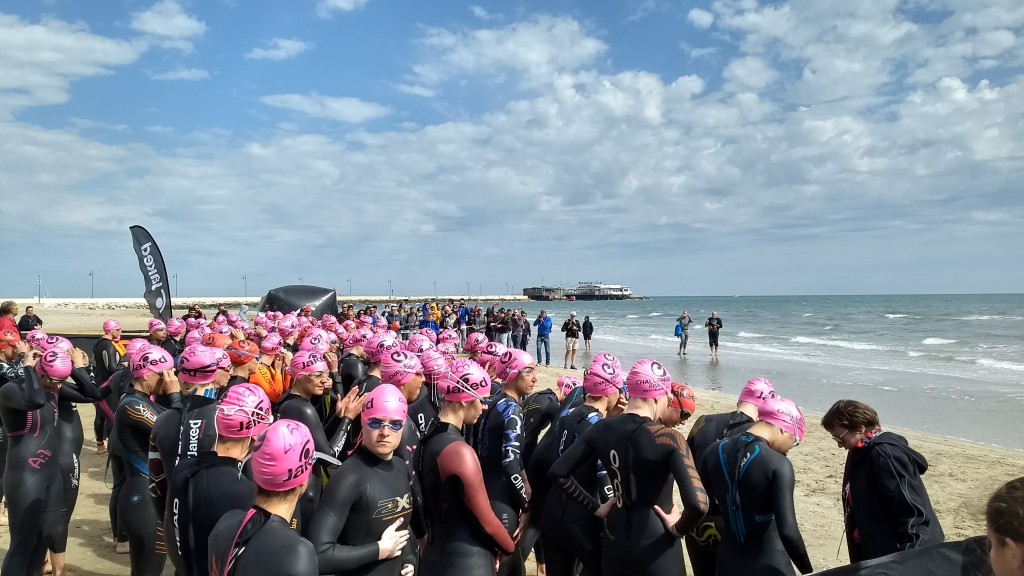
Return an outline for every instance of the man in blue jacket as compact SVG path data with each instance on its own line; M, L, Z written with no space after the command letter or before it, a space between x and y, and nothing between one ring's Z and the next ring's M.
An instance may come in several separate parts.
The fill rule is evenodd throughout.
M541 310L539 315L533 324L537 329L536 348L537 350L536 357L538 365L541 359L541 350L543 343L544 352L545 366L550 366L550 334L552 327L552 319L547 315L545 310Z
M470 314L470 310L466 304L465 299L460 299L459 305L457 309L457 318L460 337L460 351L463 345L464 346L467 334L467 325L469 324Z

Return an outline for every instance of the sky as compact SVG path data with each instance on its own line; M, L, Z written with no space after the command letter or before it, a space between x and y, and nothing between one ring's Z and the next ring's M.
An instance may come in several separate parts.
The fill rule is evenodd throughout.
M144 286L127 227L142 224L155 236L182 296L258 295L273 287L302 282L367 295L412 294L462 294L518 292L524 287L596 281L627 284L646 295L944 293L1024 292L1024 4L1017 0L795 0L788 2L623 0L431 2L420 0L49 0L0 3L0 211L6 241L0 297L35 296L39 282L51 297L88 297L92 271L96 297L140 297Z

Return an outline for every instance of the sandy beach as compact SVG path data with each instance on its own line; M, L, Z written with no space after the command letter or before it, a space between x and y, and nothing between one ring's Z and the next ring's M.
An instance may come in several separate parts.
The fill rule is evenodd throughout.
M1024 453L909 432L887 426L891 430L907 435L912 447L926 456L931 466L924 478L934 507L948 539L953 540L984 534L982 507L989 494L1003 482L1019 476L1024 468ZM848 559L842 528L842 516L839 494L845 454L818 424L821 414L808 413L808 434L805 442L789 454L796 471L796 508L801 530L816 570L845 565ZM105 458L94 454L91 426L93 411L92 406L80 406L86 441L82 457L82 479L81 492L70 530L68 561L72 573L78 575L97 575L128 574L128 557L113 554L107 513L110 479L104 476ZM70 308L41 305L35 309L43 319L47 330L55 332L96 332L105 318L116 317L127 330L143 329L149 316L144 309L118 310ZM736 398L707 390L701 381L690 381L698 396L698 414L725 412L733 407ZM539 386L552 387L559 376L571 371L551 368L539 368ZM6 550L9 539L4 527L0 532L0 549ZM950 418L951 434L955 433L955 419ZM678 429L685 434L690 426L685 424ZM173 573L169 564L164 574ZM780 392L786 393L784 386L779 385ZM876 406L884 413L884 406Z

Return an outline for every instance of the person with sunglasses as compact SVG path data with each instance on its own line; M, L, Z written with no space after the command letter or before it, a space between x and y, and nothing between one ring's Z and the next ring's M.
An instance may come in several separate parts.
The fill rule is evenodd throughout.
M944 534L930 501L927 490L921 477L928 470L928 463L924 456L911 448L904 437L882 429L877 412L866 404L853 400L838 400L824 415L820 424L847 453L846 463L843 475L841 497L844 510L845 530L851 562L858 562L943 542Z
M413 522L413 515L422 513L413 496L411 467L396 453L401 449L403 429L412 426L408 419L408 403L402 390L386 382L362 398L362 442L328 482L312 521L310 539L317 551L320 573L359 576L391 576L396 574L411 575L416 565L415 542L410 542L410 525L422 526L422 521Z
M216 442L212 450L204 450L197 456L184 461L178 466L172 479L169 499L173 520L170 526L170 543L180 556L179 576L208 576L208 538L220 518L232 510L246 510L252 505L256 492L254 483L242 474L243 463L250 453L254 439L266 431L273 420L270 401L263 390L254 384L242 383L229 388L217 404L215 414Z
M149 457L150 436L158 417L166 409L150 399L157 394L165 394L171 405L180 408L180 384L173 370L173 360L163 348L148 345L131 357L132 389L121 401L115 414L114 425L115 447L117 455L124 464L122 485L117 502L117 527L126 533L128 538L131 569L133 576L160 576L166 561L166 551L161 522L149 493Z
M306 426L294 420L279 420L270 425L266 432L255 440L250 461L256 494L253 504L247 511L235 510L228 512L217 522L208 540L209 573L221 576L315 576L319 574L316 551L311 544L294 530L290 523L300 498L306 491L306 485L318 480L310 477L316 461L326 457L316 451L313 438Z
M707 495L698 478L685 438L678 432L657 422L669 404L671 376L662 364L652 359L641 359L633 365L626 378L629 399L624 413L613 418L602 419L585 432L555 463L548 476L572 500L590 514L604 519L607 537L603 543L601 566L604 576L662 576L682 574L685 570L679 538L702 519L707 509ZM590 468L597 459L605 466L614 496L604 504L576 480L574 474L577 470ZM673 482L678 488L683 507L681 512L672 506Z
M381 360L381 376L383 383L397 387L403 395L408 405L414 403L420 397L424 381L424 369L418 357L410 352L399 350L389 354ZM399 455L411 468L414 454L419 444L420 432L410 416L406 425L402 431Z
M336 459L340 458L354 419L362 408L356 387L337 403L336 414L340 421L333 436L328 438L311 399L318 398L329 391L332 386L328 365L322 356L314 351L299 351L293 356L289 369L292 380L290 391L276 406L276 418L294 420L302 423L313 437L315 451ZM307 534L309 525L320 498L322 485L326 482L328 476L326 466L320 462L314 470L314 481L309 482L304 495L299 504L298 513L300 533Z
M437 385L443 401L437 423L422 440L415 464L415 476L421 484L427 528L427 538L422 550L417 575L425 576L494 575L498 559L515 553L515 545L504 525L495 515L490 505L478 458L461 433L462 429L477 422L484 411L484 401L491 389L490 379L485 370L471 360L458 359L452 363L451 372L443 375Z
M744 433L715 443L707 451L699 464L701 476L711 479L706 489L719 501L724 517L724 530L718 552L716 573L720 576L740 576L766 574L781 576L794 575L793 564L803 574L811 573L813 569L797 523L793 494L795 481L793 466L785 455L804 440L806 426L802 410L790 400L777 396L766 400L759 406L758 421Z
M735 411L724 413L699 416L691 428L687 440L695 462L699 463L710 446L718 441L744 433L756 422L760 405L765 401L776 396L774 385L767 378L757 377L749 380L739 394ZM685 535L685 544L694 576L715 576L719 545L724 528L722 513L718 502L711 496L707 515L691 532ZM710 478L702 474L701 481L706 486L710 485Z

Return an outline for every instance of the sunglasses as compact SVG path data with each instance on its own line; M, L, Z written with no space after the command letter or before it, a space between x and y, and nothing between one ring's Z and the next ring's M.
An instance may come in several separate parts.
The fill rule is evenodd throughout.
M519 371L519 375L528 376L532 375L535 371L535 367L528 367Z
M846 435L849 434L849 430L845 430L843 434L838 437L837 437L833 435L832 438L835 441L839 444L842 444Z
M387 422L383 420L375 418L370 418L367 422L367 426L370 430L377 431L381 430L386 425L393 432L399 432L403 429L405 422L398 420Z

